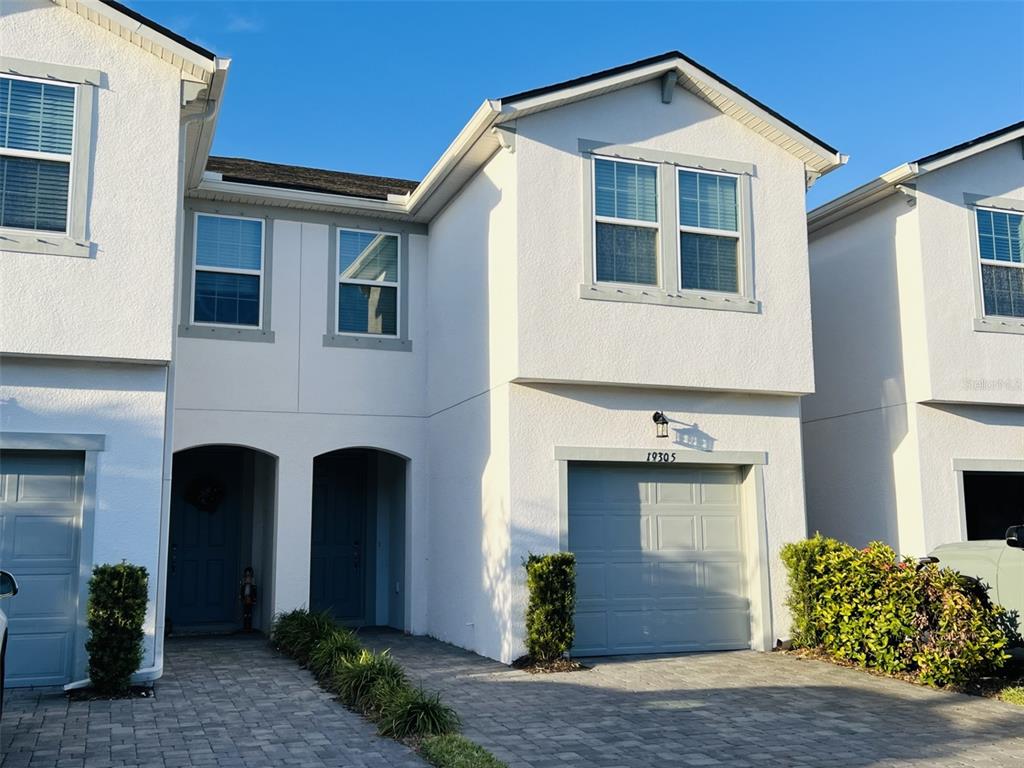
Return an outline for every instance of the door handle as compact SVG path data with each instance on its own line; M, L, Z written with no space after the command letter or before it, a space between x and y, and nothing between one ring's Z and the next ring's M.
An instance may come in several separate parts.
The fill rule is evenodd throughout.
M361 562L361 549L360 542L356 541L353 545L353 565L354 569L359 569Z
M176 574L177 552L177 547L174 545L171 549L171 566L170 570L171 574Z

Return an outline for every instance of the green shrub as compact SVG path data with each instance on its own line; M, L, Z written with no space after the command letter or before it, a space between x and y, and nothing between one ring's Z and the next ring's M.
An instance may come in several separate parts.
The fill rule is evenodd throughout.
M529 654L534 661L545 662L559 658L568 653L574 641L575 577L575 556L571 553L555 553L543 556L530 554L525 563L529 600L526 615L526 643Z
M274 620L271 631L271 641L274 646L284 653L291 656L304 666L308 664L313 648L320 640L332 634L338 629L332 616L326 611L313 613L301 608L287 613L279 614Z
M428 737L421 743L421 753L425 759L438 768L507 768L506 764L500 761L484 749L458 734L448 734Z
M388 696L391 688L400 688L406 684L405 673L386 650L378 654L363 649L357 656L341 660L330 682L330 687L342 701L356 709L370 713L381 708L381 699Z
M439 694L431 694L419 688L401 687L396 689L384 704L379 721L379 735L400 739L412 736L422 737L454 733L460 727L460 721L454 710L441 703Z
M789 575L788 604L793 614L793 638L796 645L820 648L831 656L889 673L913 673L931 685L963 685L1001 667L1008 658L1005 611L997 606L989 606L968 590L959 574L932 564L918 570L911 558L898 559L891 547L876 542L861 550L821 536L784 546L781 554Z
M358 656L362 648L351 631L341 628L336 628L332 631L322 636L313 646L309 654L308 667L317 678L324 679L330 679L336 672L342 660Z
M148 600L148 573L144 567L123 562L116 565L101 565L94 568L89 584L89 597L87 619L90 636L86 646L89 657L89 677L94 688L103 695L120 695L129 691L131 675L140 667L142 659L143 626Z
M1008 703L1019 705L1024 705L1024 687L1020 686L1013 686L1005 688L998 693L998 698Z

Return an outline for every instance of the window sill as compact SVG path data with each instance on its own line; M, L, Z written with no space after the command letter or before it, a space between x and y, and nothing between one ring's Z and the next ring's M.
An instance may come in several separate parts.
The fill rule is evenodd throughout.
M342 334L324 334L323 339L323 346L327 347L397 351L412 351L412 340L390 337L377 338L366 336L354 336Z
M761 305L759 301L741 296L729 297L713 294L687 293L667 293L656 287L646 289L580 284L580 299L650 304L667 306L753 313L761 313Z
M991 317L989 318L976 318L974 321L974 330L978 332L1005 333L1024 335L1024 318L1001 318Z
M236 328L220 326L190 325L179 325L178 332L179 337L255 342L274 343L275 335L273 331L251 328Z
M34 232L17 232L0 229L0 251L43 254L83 258L93 258L93 243L89 241L80 241L66 235L58 233Z

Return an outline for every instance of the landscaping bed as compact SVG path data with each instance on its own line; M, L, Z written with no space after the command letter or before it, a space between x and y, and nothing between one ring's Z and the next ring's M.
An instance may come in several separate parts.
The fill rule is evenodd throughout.
M503 768L503 764L481 747L458 735L461 722L456 712L440 700L440 696L412 683L405 672L387 650L377 653L363 647L352 632L337 625L327 613L312 613L301 609L276 616L271 633L271 643L279 651L293 658L313 673L321 687L333 694L344 704L376 724L380 735L402 741L438 768Z

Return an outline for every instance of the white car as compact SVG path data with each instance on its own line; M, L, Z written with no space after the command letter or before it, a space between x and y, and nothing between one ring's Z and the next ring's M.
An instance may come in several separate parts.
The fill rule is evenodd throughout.
M3 708L3 695L5 676L5 665L8 635L8 621L5 613L0 609L0 716L2 716ZM12 597L17 594L18 590L17 582L11 574L5 571L0 571L0 599Z

